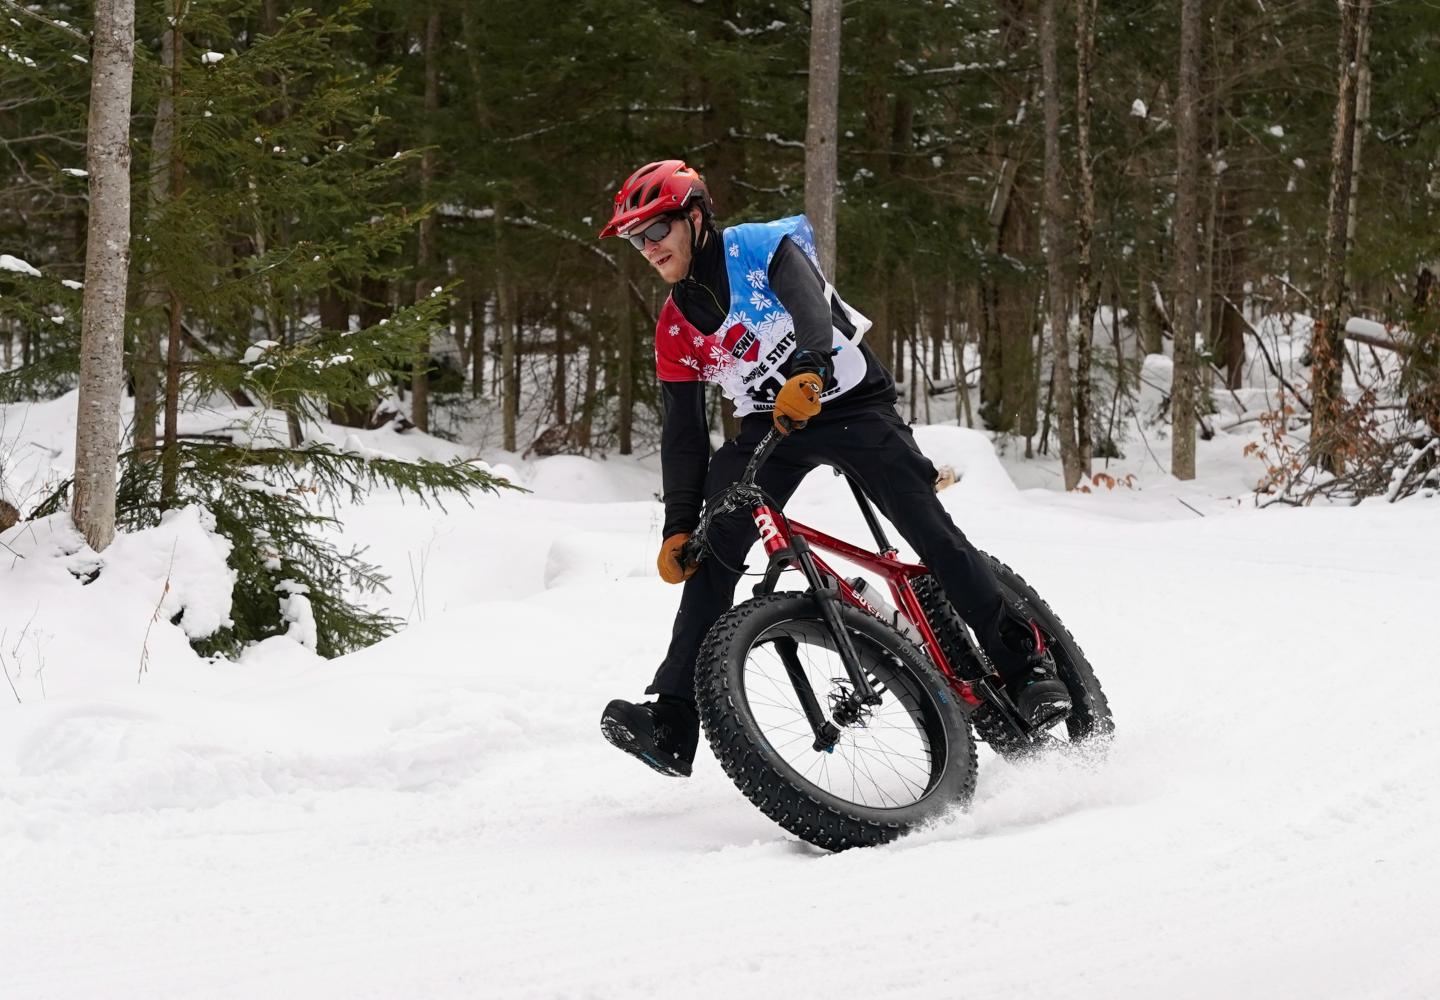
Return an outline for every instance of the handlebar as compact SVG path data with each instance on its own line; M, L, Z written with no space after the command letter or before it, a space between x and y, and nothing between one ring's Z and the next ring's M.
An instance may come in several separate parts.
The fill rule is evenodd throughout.
M737 485L752 486L760 468L785 436L779 429L773 427L758 444ZM783 416L779 418L789 423L788 419Z
M738 488L753 488L757 473L787 434L773 426L757 445L740 479L720 494L720 498L724 498ZM726 509L723 501L713 504L707 501L706 509L697 528L681 548L678 561L682 567L697 565L704 559L706 552L706 535L710 522L715 515ZM791 430L796 429L788 418L779 416Z

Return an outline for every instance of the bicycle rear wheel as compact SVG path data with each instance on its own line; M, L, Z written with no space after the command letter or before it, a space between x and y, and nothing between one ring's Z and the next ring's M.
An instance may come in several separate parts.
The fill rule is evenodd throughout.
M697 663L697 689L701 720L714 754L737 786L756 806L790 832L818 846L833 850L884 843L970 798L975 780L975 748L968 721L957 699L920 650L887 624L858 609L842 607L841 619L881 703L842 725L834 710L851 688L834 639L809 594L783 593L756 598L732 609L711 629ZM796 683L805 684L841 735L831 751L814 750L814 732L803 710Z
M1035 618L1056 661L1058 675L1070 693L1073 708L1063 725L1052 728L1048 737L1100 749L1114 732L1113 716L1092 665L1070 631L1035 589L1008 565L987 554L990 565L1007 599L1025 608ZM959 616L932 575L915 578L911 583L953 669L962 677L974 680L988 672L975 655ZM990 706L981 706L970 718L978 737L1004 756L1028 754L1035 746L1021 741Z

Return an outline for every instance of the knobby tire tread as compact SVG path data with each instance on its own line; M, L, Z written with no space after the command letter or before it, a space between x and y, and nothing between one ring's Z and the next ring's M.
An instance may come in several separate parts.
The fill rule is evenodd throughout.
M1066 681L1076 708L1072 713L1083 730L1078 739L1104 738L1113 733L1113 720L1106 697L1090 663L1077 641L1047 603L1022 576L995 557L984 553L1001 584L1033 608L1041 623L1057 642L1075 676L1073 680L1063 677L1067 665L1061 665L1062 678ZM976 656L964 634L960 618L933 576L922 576L912 581L917 598L935 630L942 649L954 670L964 679L978 679L987 669ZM1031 748L1018 742L1009 728L989 706L981 706L970 717L977 736L1003 757L1027 753Z
M732 657L749 653L749 644L737 651L738 635L752 617L782 604L814 600L809 595L796 592L781 592L754 598L731 609L712 626L697 657L696 680L697 707L711 750L727 775L751 803L786 830L815 845L833 851L862 846L874 846L894 840L917 824L882 822L854 815L823 801L772 765L737 712L729 667ZM950 806L968 802L975 788L976 748L968 726L960 726L948 749L952 766L964 767L965 778ZM917 654L911 664L932 675L931 683L946 687L945 682L920 651L901 634L875 618L876 623Z

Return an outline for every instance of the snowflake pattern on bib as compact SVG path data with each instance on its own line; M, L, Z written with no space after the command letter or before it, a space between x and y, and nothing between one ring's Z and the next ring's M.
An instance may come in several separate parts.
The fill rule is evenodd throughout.
M728 312L714 334L705 335L686 320L672 299L667 297L657 321L656 352L657 377L665 381L704 381L717 384L736 405L736 415L773 410L775 397L784 383L783 367L795 348L794 320L769 285L768 267L781 238L790 237L820 271L810 223L801 215L766 223L735 226L724 231L731 299ZM849 320L844 332L837 326L833 332L836 361L821 400L833 398L859 382L867 367L860 351L842 349L857 343L871 323L843 302L827 281L823 288L827 300Z

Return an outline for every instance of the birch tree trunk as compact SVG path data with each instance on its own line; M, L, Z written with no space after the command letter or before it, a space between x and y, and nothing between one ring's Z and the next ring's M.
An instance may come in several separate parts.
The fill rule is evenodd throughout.
M805 212L815 231L816 247L824 274L833 281L836 273L835 200L837 185L837 160L836 156L841 15L841 0L812 0L812 18L809 61L809 83L805 167Z
M1073 490L1079 483L1081 466L1076 437L1072 377L1070 369L1067 307L1068 297L1064 276L1063 221L1064 206L1061 185L1060 113L1055 0L1042 0L1040 25L1040 51L1044 92L1044 134L1045 242L1048 278L1046 303L1053 344L1053 364L1058 430L1065 490Z
M1092 247L1096 213L1093 162L1090 140L1093 101L1090 86L1094 58L1095 24L1098 0L1077 0L1076 49L1077 64L1076 131L1080 202L1076 223L1078 307L1077 356L1074 397L1079 468L1082 475L1089 475L1093 455L1091 370L1092 338L1098 295L1098 281L1092 270Z
M440 11L436 8L428 18L424 42L424 110L426 119L424 125L425 145L420 164L420 195L422 203L428 201L435 172L435 160L433 119L439 107L438 88L438 54L441 19ZM428 335L417 347L415 362L412 369L411 421L422 432L429 433L428 402L430 339ZM433 285L437 218L432 210L421 222L418 235L417 274L415 297L417 302L429 294Z
M1334 472L1342 471L1344 442L1340 440L1342 393L1343 311L1346 297L1345 274L1346 267L1348 206L1354 162L1355 122L1359 39L1367 31L1371 0L1341 0L1341 22L1338 46L1338 85L1331 159L1331 175L1319 312L1311 343L1313 396L1311 452L1322 469Z
M87 166L89 177L89 202L72 519L93 549L101 552L114 538L120 402L130 231L129 131L134 59L134 0L98 0L95 10L91 93L87 137Z
M1175 109L1177 144L1176 177L1176 300L1174 310L1174 342L1172 400L1172 474L1183 481L1195 478L1196 360L1197 285L1199 201L1198 182L1199 136L1198 111L1201 34L1201 0L1183 0L1178 95Z

